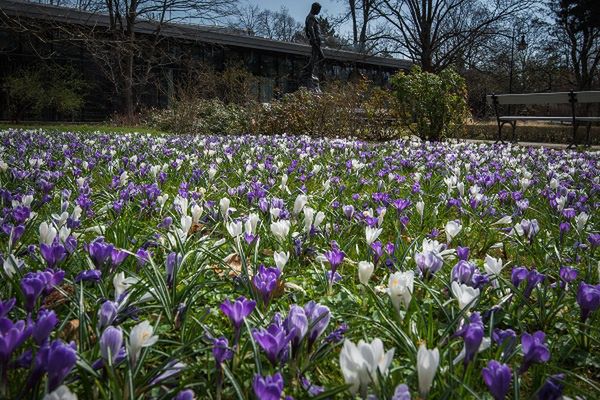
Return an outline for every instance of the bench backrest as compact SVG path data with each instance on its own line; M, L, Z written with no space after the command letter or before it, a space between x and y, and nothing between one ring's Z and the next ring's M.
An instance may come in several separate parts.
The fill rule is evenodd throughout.
M520 94L503 94L495 95L498 104L503 105L508 105L521 104L525 105L530 104L561 104L570 103L571 99L571 92L555 92L553 93L542 93ZM577 103L593 103L600 102L600 91L582 91L580 92L572 92L575 98ZM493 105L494 101L494 95L487 95L487 100L488 104Z

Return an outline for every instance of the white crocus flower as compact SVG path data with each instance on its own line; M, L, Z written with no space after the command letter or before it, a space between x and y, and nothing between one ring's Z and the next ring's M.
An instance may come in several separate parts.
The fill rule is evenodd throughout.
M13 254L9 254L4 260L3 264L3 268L5 272L8 277L12 277L16 272L18 268L19 269L24 265L23 261L18 258Z
M165 194L157 196L157 201L160 206L161 210L163 208L165 204L168 199L169 196L166 192Z
M461 310L466 309L467 312L472 306L473 300L477 298L480 294L480 290L469 286L464 284L460 284L454 280L451 286L452 292L456 298L459 304L459 307Z
M113 278L113 284L115 291L115 300L119 301L118 300L124 292L130 288L130 286L134 285L138 282L138 278L131 277L125 278L124 272L120 272L115 274Z
M461 197L463 197L465 192L465 186L463 182L462 181L457 183L456 187Z
M269 209L269 212L271 216L271 219L274 220L278 219L281 212L281 209L273 207Z
M446 236L447 238L447 242L450 243L454 237L455 237L459 234L462 229L462 224L461 226L460 222L454 221L448 221L445 227Z
M440 358L439 351L436 347L432 350L427 349L425 345L422 343L419 347L417 354L417 369L419 385L419 390L421 397L426 398L430 390L439 365Z
M346 338L340 354L340 367L346 383L351 385L350 390L354 395L359 389L365 399L368 387L371 382L377 384L379 375L386 376L394 354L394 348L385 353L382 341L377 338L370 344L360 340L357 345Z
M275 222L271 223L271 231L276 237L282 241L286 240L289 233L290 227L290 222L287 220L282 220Z
M64 212L59 215L57 214L52 214L52 218L53 218L57 226L60 227L64 225L69 217L69 214L66 212Z
M508 215L505 216L493 223L491 224L494 225L512 225L512 217Z
M63 226L59 231L59 238L62 243L64 243L68 238L71 234L71 228L70 230L67 226Z
M76 400L78 399L76 394L72 393L66 385L61 385L52 392L47 394L43 397L43 400Z
M358 271L359 281L364 285L368 285L368 283L374 271L374 265L372 262L364 261L360 261L358 264Z
M73 208L73 212L71 214L71 218L75 221L79 221L83 211L81 207L78 205Z
M382 228L378 228L366 227L366 228L365 232L367 245L369 246L374 242L375 242L382 232Z
M227 218L229 209L230 207L230 201L228 198L224 197L219 201L219 205L221 214L224 219Z
M203 212L203 207L198 205L199 204L194 204L191 208L191 213L192 221L194 224L198 224Z
M228 232L232 238L234 238L238 237L242 234L242 230L243 226L241 221L233 221L228 223L227 223L226 227Z
M122 172L119 178L120 184L122 186L126 185L128 181L129 177L129 176L127 171L123 171L125 172Z
M575 217L576 229L580 232L583 230L589 218L588 214L584 212L581 212L580 214Z
M190 230L192 226L192 217L187 215L181 217L180 226L181 224L181 230L187 235Z
M253 213L248 216L248 217L245 223L245 232L249 234L255 234L257 231L257 226L260 220L259 214Z
M174 205L179 207L179 211L182 216L183 216L187 215L188 211L189 200L186 198L177 195L174 200L173 203Z
M214 167L210 167L208 171L209 179L212 181L216 175L217 171Z
M130 357L133 365L135 365L143 347L148 347L154 345L158 340L158 335L153 335L154 329L148 321L143 321L131 329L129 337L129 347Z
M325 218L325 216L324 212L320 211L315 215L315 217L313 223L314 227L317 228L321 225Z
M288 180L288 176L287 174L283 174L281 180L280 188L281 190L287 192L289 195L290 191L287 185Z
M490 347L491 343L491 341L489 337L484 337L478 349L478 352L481 352L485 350ZM466 349L464 345L461 351L458 355L453 361L454 366L455 365L462 361L466 355Z
M487 254L484 263L484 268L487 274L490 275L495 276L499 276L503 268L503 264L502 259L498 258L497 259L492 257L488 255Z
M305 194L301 194L296 197L294 204L293 213L294 215L298 215L303 209L307 203L308 202L308 198Z
M39 225L39 229L40 243L46 244L47 245L51 245L56 237L58 233L56 229L52 224L48 224L48 223L44 221Z
M314 218L314 212L315 210L310 207L304 207L303 211L304 213L304 228L305 232L309 232L313 224Z
M412 294L414 287L414 271L407 271L405 272L396 272L390 276L387 290L393 305L398 312L401 304L407 309L412 298Z
M424 209L425 205L423 201L420 201L415 204L415 207L417 211L421 217L422 219L424 214Z
M291 254L288 252L279 252L275 251L273 256L275 264L280 271L282 271L284 267L287 263Z

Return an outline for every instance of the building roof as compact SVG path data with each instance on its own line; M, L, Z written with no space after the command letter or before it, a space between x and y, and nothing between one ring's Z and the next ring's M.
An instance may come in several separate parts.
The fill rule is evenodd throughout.
M168 37L231 46L298 55L309 57L311 51L310 46L305 44L280 41L233 32L222 27L177 23L169 23L162 26L162 34ZM0 10L10 18L26 18L57 21L55 22L94 26L107 27L109 23L108 15L79 10L75 8L62 7L30 2L25 0L0 0ZM324 48L325 57L344 62L352 62L397 69L409 69L412 64L406 60L373 56L338 49ZM154 33L157 25L150 21L141 21L136 24L136 32L150 34Z

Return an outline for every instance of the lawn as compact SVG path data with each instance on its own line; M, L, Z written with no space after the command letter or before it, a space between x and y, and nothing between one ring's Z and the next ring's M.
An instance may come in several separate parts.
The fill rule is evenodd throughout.
M194 136L67 127L62 129L0 130L0 200L2 206L0 312L0 398L67 398L72 393L83 399L191 398L206 399L294 399L357 398L397 399L530 398L600 398L600 215L600 154L505 145L435 143L401 140L375 144L352 140L281 136Z

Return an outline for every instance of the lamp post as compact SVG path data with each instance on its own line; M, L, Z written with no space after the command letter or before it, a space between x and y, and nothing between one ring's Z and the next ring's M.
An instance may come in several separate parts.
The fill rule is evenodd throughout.
M515 39L516 39L515 29L513 28L511 39L511 56L510 60L509 83L509 93L512 93L513 85L513 81L514 59ZM523 51L527 48L527 44L525 40L525 36L523 33L519 42L517 45L517 51Z

